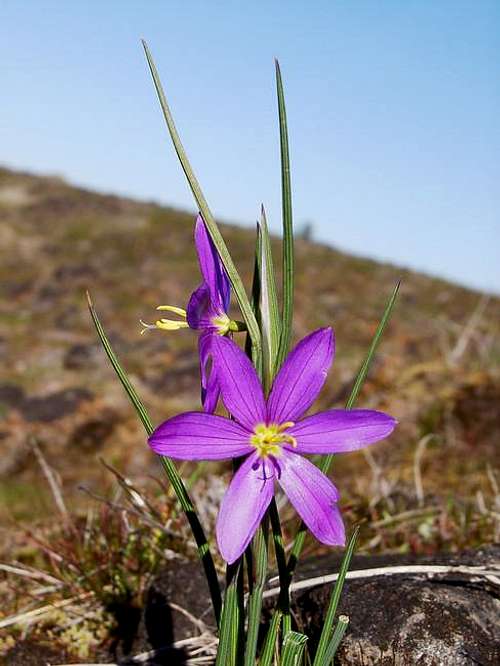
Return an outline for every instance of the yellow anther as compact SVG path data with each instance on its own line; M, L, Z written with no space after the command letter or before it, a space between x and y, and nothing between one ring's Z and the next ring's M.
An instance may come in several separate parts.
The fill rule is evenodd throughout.
M178 315L184 319L186 319L187 315L187 314L185 309L174 306L166 305L161 305L156 308L156 309L162 311L168 311Z
M148 324L141 320L139 321L143 327L142 334L146 331L155 329L171 331L178 330L182 328L188 328L189 326L186 320L187 314L183 308L167 305L159 305L156 309L160 311L167 311L176 314L180 317L180 320L175 320L163 318L159 319L153 324Z
M286 430L295 425L295 423L291 421L288 421L278 426L278 432L282 432Z
M163 318L156 321L154 325L158 329L170 331L178 330L182 328L188 328L189 324L185 321L177 321Z
M295 448L297 445L296 439L292 436L282 432L295 424L292 422L287 422L282 424L258 424L254 429L254 433L250 439L251 444L256 448L260 457L265 458L271 455L278 458L282 453L282 444L286 443L291 445Z
M297 446L297 442L296 438L290 435L283 435L283 439L282 441L287 443L291 445L294 448L298 447Z

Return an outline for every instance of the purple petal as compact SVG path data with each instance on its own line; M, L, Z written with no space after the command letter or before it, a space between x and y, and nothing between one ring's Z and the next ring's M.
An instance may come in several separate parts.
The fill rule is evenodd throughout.
M295 421L307 410L317 397L325 381L328 370L333 360L334 348L334 338L331 328L323 328L315 331L300 341L288 356L274 381L268 401L268 411L269 421L280 424L289 421Z
M264 397L260 381L252 364L249 359L237 345L228 338L215 335L212 344L213 362L216 370L223 402L235 419L252 432L255 425L266 421L266 410Z
M201 272L204 280L208 287L213 305L224 312L228 311L230 296L230 283L226 272L219 255L211 238L207 230L202 216L198 215L195 225L195 244Z
M223 558L230 564L237 560L247 547L261 521L274 493L274 477L275 471L271 462L260 459L255 452L245 460L235 474L223 499L217 521L216 530L218 546Z
M217 329L213 322L214 318L224 314L223 309L215 307L211 297L209 288L206 283L202 283L191 295L187 308L187 321L191 329L205 329L211 331L216 331Z
M198 412L186 412L170 419L159 425L149 438L148 442L150 446L156 453L181 460L211 460L231 458L244 455L254 450L249 441L249 435L242 427L233 421L220 416Z
M309 529L320 542L330 545L345 545L345 531L340 512L336 504L339 498L338 491L328 478L313 464L301 456L288 450L283 450L282 456L276 460L280 470L278 480L281 486L298 513Z
M318 454L337 453L356 450L378 441L388 436L393 430L397 422L390 416L378 411L361 410L330 410L307 417L287 430L287 434L294 436L297 441L297 453Z
M215 411L220 393L219 383L217 379L215 369L213 365L211 356L212 352L212 343L214 334L207 332L201 334L198 340L200 364L201 386L201 401L205 412L212 413Z

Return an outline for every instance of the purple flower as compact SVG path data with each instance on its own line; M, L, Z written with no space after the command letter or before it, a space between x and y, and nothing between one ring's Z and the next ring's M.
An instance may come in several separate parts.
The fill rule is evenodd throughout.
M173 417L158 427L149 439L150 446L156 453L184 460L213 460L246 456L235 474L222 502L216 528L219 549L225 560L231 564L244 552L262 519L274 493L275 481L280 485L304 522L320 542L330 545L345 545L345 531L338 506L339 494L332 482L302 455L338 453L360 449L389 435L397 422L384 413L368 410L331 410L301 418L315 400L323 385L334 355L334 338L331 328L322 328L302 340L288 356L275 379L267 403L255 369L247 357L229 338L215 337L212 343L214 364L224 403L234 420L211 414L190 412Z
M157 328L170 331L188 327L200 331L199 346L202 404L205 410L210 413L215 410L220 392L215 372L209 368L213 336L222 336L233 330L238 330L238 325L229 318L228 313L230 301L230 282L218 253L208 233L202 217L198 215L195 225L194 239L201 273L203 278L201 285L192 293L188 303L187 310L169 305L159 306L158 310L173 312L179 316L179 320L161 318L153 324L142 323L145 330Z

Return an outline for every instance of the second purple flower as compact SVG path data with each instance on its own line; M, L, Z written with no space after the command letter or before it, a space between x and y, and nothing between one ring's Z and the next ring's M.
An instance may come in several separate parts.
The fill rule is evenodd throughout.
M144 329L157 329L171 331L189 327L200 332L198 345L199 349L201 384L201 398L203 407L206 412L211 413L215 410L220 392L215 370L209 367L213 337L226 335L231 331L241 330L239 324L231 320L228 315L230 300L230 282L219 255L207 230L203 218L198 214L195 225L194 237L200 270L203 280L201 284L191 295L186 309L168 305L159 306L157 310L171 312L180 318L176 319L159 318L153 325L142 322Z

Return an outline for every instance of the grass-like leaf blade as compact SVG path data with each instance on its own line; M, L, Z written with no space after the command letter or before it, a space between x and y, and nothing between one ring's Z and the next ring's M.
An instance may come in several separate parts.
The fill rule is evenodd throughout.
M216 621L219 623L221 610L221 595L217 575L206 536L196 513L195 508L174 464L170 458L163 456L159 456L164 469L190 525L197 546L198 554L203 564L211 596ZM152 433L154 429L152 422L144 405L121 365L110 343L98 316L89 293L86 293L89 311L99 338L111 364L117 375L128 397L136 411L148 436Z
M247 606L248 625L244 659L245 666L254 666L256 661L257 642L262 610L263 593L266 581L268 562L268 520L265 518L258 529L252 543L253 561L255 564L255 575L252 583Z
M270 237L264 207L261 208L261 221L259 227L260 245L260 259L259 263L260 275L259 311L262 342L263 366L263 384L265 392L269 392L274 376L280 340L281 327L275 276Z
M281 171L282 195L283 248L283 302L281 335L276 370L280 367L289 350L292 328L294 286L294 250L292 204L290 165L287 120L282 78L279 63L275 60L280 136Z
M387 324L391 316L400 288L400 281L398 281L386 305L384 312L377 328L366 356L359 370L352 390L346 404L346 409L350 409L354 406L363 385ZM331 454L324 458L320 466L321 471L327 475L333 458Z
M349 622L349 617L341 614L335 629L320 666L332 666L335 655L347 629Z
M325 666L332 661L324 659L332 636L334 624L339 602L350 563L356 547L357 540L359 533L359 527L356 527L350 539L343 557L337 580L335 582L325 618L323 627L314 660L313 666Z
M279 666L301 666L308 638L305 634L293 631L289 631L285 636L283 642L282 658Z
M240 592L240 573L241 559L233 565L229 565L227 569L227 585L225 593L220 625L219 638L219 642L215 666L236 666L238 654L238 644L241 628L240 624L242 620L239 600Z
M191 166L177 130L155 65L151 54L146 42L141 40L160 104L174 147L195 199L206 224L209 232L228 274L230 280L254 347L256 354L260 348L260 333L256 319L242 281L232 259L197 179Z
M400 281L398 281L387 303L383 314L372 340L370 347L366 356L357 375L350 395L346 404L346 409L351 409L354 405L365 380L372 361L378 347L387 324L391 316L396 301L400 286ZM302 522L295 537L292 549L288 562L288 570L290 574L290 581L300 556L307 532L307 527ZM323 473L327 475L333 459L333 455L329 455L324 457L319 466Z
M266 636L259 661L259 666L271 666L277 649L277 643L282 614L279 609L274 612Z

